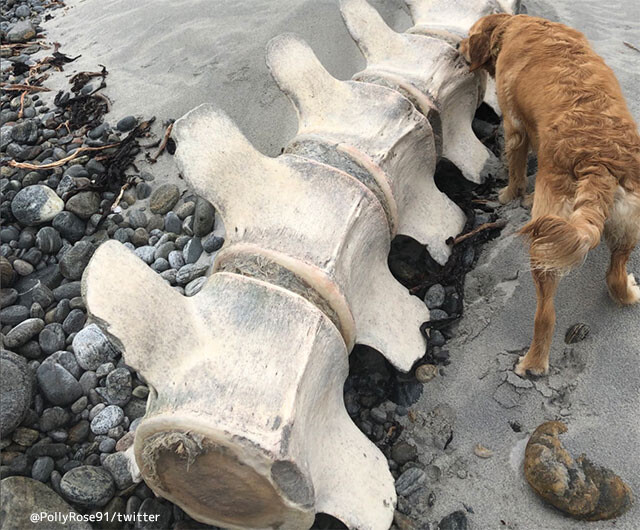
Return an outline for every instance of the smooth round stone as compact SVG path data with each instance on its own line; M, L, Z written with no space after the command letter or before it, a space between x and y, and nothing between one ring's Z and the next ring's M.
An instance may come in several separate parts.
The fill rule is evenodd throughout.
M17 300L18 296L18 292L14 289L10 288L0 289L0 306L3 308L11 305Z
M140 227L135 229L133 234L131 237L131 241L136 247L145 246L150 242L149 234L145 228Z
M73 350L79 365L86 370L96 370L101 364L111 361L116 358L119 353L96 324L91 324L79 331L73 340Z
M41 185L33 185L24 188L17 193L11 203L11 209L13 214L20 223L26 226L33 226L50 221L59 213L63 210L64 206L63 202L52 189L47 186Z
M445 300L446 293L444 287L440 284L435 284L428 289L425 295L424 299L425 303L429 309L435 309L441 307Z
M136 197L140 200L148 198L151 194L152 190L151 186L145 182L141 182L137 184L136 189Z
M43 456L36 459L33 464L31 474L32 478L41 482L46 483L49 479L55 467L54 461L52 457L47 456Z
M114 479L119 490L125 489L132 485L134 481L131 474L129 461L127 457L124 453L119 452L107 455L103 462L103 465L109 472ZM106 452L110 452L114 449L112 447L111 451L103 451ZM113 440L114 444L115 449L115 440Z
M19 248L24 249L29 249L35 245L35 236L37 231L35 227L27 227L21 232L19 236L18 243Z
M41 332L44 327L44 321L39 318L30 318L25 320L16 326L5 336L4 343L5 347L11 349L17 348L25 344L35 336Z
M185 287L185 296L192 296L198 293L202 288L206 282L207 278L205 277L200 277L188 283Z
M18 240L21 235L20 231L17 227L13 226L9 226L1 229L0 232L0 240L4 243L8 243L11 241Z
M75 309L71 311L62 324L63 329L67 334L76 333L80 331L83 327L86 321L86 316L85 312L80 309Z
M86 508L102 507L108 503L114 495L115 491L114 481L109 473L100 467L94 466L79 466L67 472L62 478L60 485L60 489L63 496L70 501Z
M64 238L73 243L80 240L85 234L86 226L84 221L70 211L62 211L52 220L52 225Z
M123 132L127 132L135 128L138 122L136 117L130 115L125 117L118 121L116 127L119 131Z
M28 6L23 4L23 5L18 6L15 10L15 16L21 18L25 18L29 16L30 14L30 10Z
M29 263L20 259L14 260L13 266L16 273L21 276L26 276L30 274L34 271L34 266Z
M204 236L213 230L215 214L215 210L209 201L199 197L196 203L195 210L193 216L193 232L195 236L200 237Z
M59 286L53 289L53 293L56 300L59 301L63 299L71 299L76 297L81 296L81 281L74 281Z
M114 439L110 438L106 438L101 442L100 443L98 448L101 453L110 453L114 450L116 445L116 441Z
M177 250L173 250L168 255L168 261L171 267L175 269L179 269L185 265L184 257L182 252Z
M91 530L93 526L88 522L82 521L80 515L52 489L40 481L22 476L12 476L2 480L0 487L0 506L2 506L2 530L18 530L39 528L49 530ZM37 513L46 513L53 519L34 523L31 516ZM54 482L53 477L58 472L54 471L50 473L52 482ZM66 519L66 523L61 522Z
M114 232L113 237L114 239L122 243L130 242L130 238L133 232L134 231L130 231L130 229L126 228L119 228Z
M124 419L124 411L118 406L114 405L110 405L106 407L95 416L91 422L91 431L95 434L106 434L110 429L119 425Z
M60 407L56 406L44 410L40 418L40 431L44 433L57 429L66 425L70 418L69 412Z
M130 212L129 217L129 223L131 227L135 229L138 228L146 228L148 221L146 214L142 211L138 209L139 210L134 210Z
M36 245L39 250L45 254L56 254L61 249L63 244L61 236L55 228L47 226L40 229L36 236Z
M185 285L189 283L193 280L199 277L204 275L210 266L206 265L187 264L179 269L176 275L176 282L180 285Z
M31 401L33 389L33 375L24 358L9 351L0 350L0 438L4 439L10 435L23 420L29 408Z
M195 208L196 203L192 200L188 200L175 208L175 212L182 222L186 217L193 215Z
M130 400L132 393L132 380L130 372L125 368L117 368L110 373L106 378L105 389L101 394L109 404L113 405L124 406Z
M77 194L68 199L65 206L65 209L73 213L82 219L89 219L93 214L98 212L100 207L100 196L98 193L90 191L85 191Z
M88 241L83 240L75 243L71 249L67 251L59 262L60 270L61 274L66 278L70 280L77 280L81 279L82 275L92 256L96 249L95 245Z
M185 263L190 264L197 262L203 251L203 248L199 237L192 237L189 241L184 247L182 251Z
M65 347L65 335L62 326L58 323L53 323L48 325L39 333L38 342L42 351L45 355L49 355Z
M83 390L79 383L72 374L61 365L53 362L44 362L37 370L36 375L38 383L42 392L48 401L55 405L68 405L74 402L83 394Z
M449 316L446 312L440 309L434 309L430 311L430 320L433 321L443 320L448 318Z
M170 265L166 259L162 258L157 258L150 267L157 272L163 272L169 269L170 269Z
M168 259L169 253L175 249L175 244L171 241L167 241L163 243L158 242L156 246L156 250L154 255L155 259L163 258L164 259Z
M207 235L202 241L202 246L205 252L212 253L220 249L224 243L224 238L211 234Z
M146 263L150 265L154 262L155 247L148 245L136 248L134 252L139 257Z
M62 299L57 305L55 309L53 317L54 321L61 324L66 318L71 310L70 305L70 301L67 299Z
M164 214L170 211L177 202L179 200L180 194L179 188L175 185L171 184L163 184L154 190L150 199L150 208L153 213Z
M180 234L182 230L182 220L178 217L176 213L170 211L165 215L164 222L164 227L165 231L171 233Z

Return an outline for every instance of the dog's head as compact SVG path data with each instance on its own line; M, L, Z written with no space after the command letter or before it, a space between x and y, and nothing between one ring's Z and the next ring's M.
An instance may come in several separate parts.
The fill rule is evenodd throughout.
M514 15L506 14L494 14L480 18L470 29L468 38L462 40L459 47L459 51L470 64L470 70L473 71L481 67L485 68L492 76L495 75L495 62L500 46L502 34L510 21Z

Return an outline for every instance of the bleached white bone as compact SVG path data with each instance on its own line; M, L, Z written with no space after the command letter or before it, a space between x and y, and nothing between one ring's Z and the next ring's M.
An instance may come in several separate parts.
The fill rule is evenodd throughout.
M172 130L177 143L176 159L182 173L193 189L216 207L224 221L227 233L225 246L217 253L215 270L239 270L252 276L268 278L290 273L293 277L283 279L283 285L301 284L313 300L321 299L328 305L349 349L357 342L378 349L394 366L406 371L424 354L424 340L419 331L420 324L428 319L428 311L419 298L411 296L392 276L387 265L390 237L387 220L383 208L372 192L361 183L342 171L306 158L288 154L275 158L268 157L257 151L227 116L209 105L201 105L176 122ZM268 268L281 268L273 274L264 271Z
M482 95L483 84L480 78L469 71L467 64L454 47L439 39L420 35L402 34L393 31L383 20L377 11L364 0L341 0L340 4L343 17L352 36L360 48L367 61L367 69L355 75L353 79L384 85L398 90L409 97L419 110L425 114L437 131L439 118L442 130L443 156L455 164L467 179L477 183L483 182L489 173L495 173L499 167L498 160L478 139L472 131L471 123Z
M383 454L357 429L346 413L342 390L348 371L348 354L340 333L325 314L302 297L274 285L240 275L219 272L209 277L199 294L189 298L180 295L123 245L114 241L99 246L83 276L83 293L89 314L123 345L125 362L145 378L151 389L146 413L136 431L133 452L146 482L156 493L177 504L197 520L227 528L309 528L317 511L335 515L351 528L386 530L391 523L396 499L393 480Z
M410 11L414 26L406 31L409 33L439 38L455 46L462 38L466 37L471 26L480 18L487 15L504 12L516 15L520 8L520 0L404 0ZM477 73L485 78L486 88L484 95L484 101L500 115L501 113L497 99L495 80L482 71Z
M285 34L272 39L267 47L267 64L279 86L291 100L297 110L299 121L297 134L285 149L286 152L315 159L341 169L360 180L371 189L382 204L390 222L392 236L397 233L409 235L427 246L432 257L443 265L450 255L450 248L444 241L462 231L465 220L464 214L449 198L436 188L433 178L436 161L435 145L430 124L426 118L415 110L414 106L396 91L372 84L337 80L327 72L308 45L294 34Z

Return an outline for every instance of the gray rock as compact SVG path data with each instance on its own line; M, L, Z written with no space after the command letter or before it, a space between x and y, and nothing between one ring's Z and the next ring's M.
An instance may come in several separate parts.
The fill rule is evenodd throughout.
M189 264L192 263L196 263L201 255L203 250L203 248L199 237L192 237L189 241L184 247L182 251L185 263Z
M154 498L147 498L142 503L138 511L140 518L136 528L152 530L167 529L171 527L170 526L172 511L171 507Z
M60 485L62 495L68 500L86 508L93 508L105 506L113 496L115 492L114 482L110 474L105 470L99 467L93 466L79 466L66 473L62 478Z
M417 457L417 451L416 447L406 442L399 442L394 445L391 450L391 457L400 467L407 463L416 459Z
M52 189L47 186L37 184L26 187L21 190L16 194L11 203L11 209L13 214L20 223L26 226L33 226L50 221L59 213L63 210L64 204Z
M146 215L142 210L137 209L130 212L129 215L129 223L131 227L135 229L138 228L144 228L148 225L148 220Z
M91 524L80 520L80 515L76 512L56 493L50 488L41 482L27 477L12 476L0 481L0 505L3 509L0 513L0 527L4 530L22 530L34 528L40 528L50 530L91 530ZM30 518L33 514L43 512L51 516L51 520L41 521L35 525ZM54 520L54 515L57 515L58 520ZM63 524L62 519L68 520Z
M426 475L423 470L413 467L407 470L399 476L395 483L396 491L399 495L406 497L418 490L426 480Z
M131 238L131 242L137 247L143 246L149 244L149 234L145 228L140 227L135 229Z
M133 422L135 419L140 418L145 415L146 411L146 400L136 398L132 398L129 402L125 407L125 412L127 417Z
M194 295L198 293L202 288L206 282L207 278L205 277L200 277L188 283L185 287L185 296L189 297Z
M49 355L65 347L65 334L62 325L58 323L53 323L48 325L40 332L38 340L40 347L45 355Z
M36 459L33 464L31 472L32 479L45 483L48 481L55 466L53 458L48 456L44 456Z
M47 226L40 229L36 236L36 246L43 254L56 254L61 249L63 244L61 236L55 228Z
M11 134L13 140L21 144L34 145L37 141L39 134L38 121L33 119L29 119L19 122L12 127Z
M32 318L25 320L13 328L6 336L4 340L5 347L12 349L19 347L27 343L33 337L41 332L44 327L44 321L39 318Z
M96 249L96 248L90 241L77 241L70 250L65 253L59 263L61 274L66 278L70 280L77 280L81 279L82 275L92 256Z
M48 401L55 405L69 405L78 399L83 393L82 387L72 374L61 365L53 362L44 362L37 370L36 374L38 383L41 390Z
M468 522L467 517L465 512L461 510L458 510L446 516L442 519L438 525L438 530L468 530Z
M78 332L73 341L73 350L79 365L86 370L95 370L102 364L113 360L120 354L117 350L96 324L91 324Z
M212 253L220 249L224 243L224 238L211 234L210 234L202 240L202 244L204 251L208 253Z
M178 187L172 184L163 184L154 190L150 199L150 208L153 213L164 214L170 211L180 198L180 192Z
M441 307L445 300L445 295L446 295L444 287L440 284L435 284L428 289L425 295L424 299L425 303L429 309L435 309Z
M65 426L70 421L70 415L65 409L55 406L44 410L40 419L40 432L46 433Z
M182 221L174 212L170 211L165 215L164 222L164 227L165 231L171 233L180 234L182 230Z
M125 454L121 452L111 454L107 455L102 464L105 469L107 469L113 478L119 490L125 489L132 485L134 481L129 466L129 460Z
M81 296L81 281L74 281L59 286L52 290L55 299L59 301L63 299L71 299L76 297Z
M190 216L194 214L196 204L192 197L190 200L188 200L175 208L175 214L179 217L181 221Z
M127 132L135 128L138 122L136 117L130 115L125 117L118 121L116 127L119 131L123 132Z
M110 453L114 451L116 444L117 443L115 439L111 438L106 438L100 442L98 449L101 453Z
M95 434L106 434L110 429L119 425L124 419L124 412L119 406L109 405L96 415L91 422L91 431Z
M93 214L98 212L100 208L100 196L98 193L91 191L85 191L77 194L68 199L65 206L65 209L73 213L82 219L89 219Z
M196 203L193 221L193 232L196 237L203 237L212 231L214 226L215 210L209 201L199 197Z
M8 42L13 43L22 43L27 41L32 38L36 36L36 31L33 25L30 20L26 20L19 21L12 26L7 33L6 38Z
M18 296L18 292L14 289L10 288L0 289L0 307L3 308L11 305L17 300Z
M18 6L15 10L15 16L20 18L24 18L29 17L30 13L30 10L28 6L23 4L23 5Z
M163 258L157 258L150 267L157 272L163 272L171 268L167 260Z
M185 285L197 278L204 275L208 271L209 265L186 264L177 271L176 278L176 282L180 285Z
M25 360L20 356L8 351L0 350L0 438L4 439L12 433L25 417L30 405L34 386L33 375Z
M106 401L106 402L112 405L125 406L129 401L132 394L132 380L130 372L125 368L117 368L109 373L106 378L105 386L104 390L98 388L98 392Z
M168 255L168 261L171 267L175 269L179 269L185 265L184 257L181 251L173 250Z
M175 244L171 241L167 241L160 244L160 243L156 246L156 250L154 255L155 259L163 258L164 259L168 259L169 253L175 249Z
M150 185L145 182L141 182L136 185L136 197L141 200L141 199L145 199L149 197L151 193L152 189Z
M449 316L446 312L440 309L433 309L431 310L430 311L430 320L433 321L443 320L448 318Z
M150 265L154 262L155 247L148 245L147 246L143 246L135 249L134 253L139 257L146 263Z
M80 309L73 309L65 319L62 325L64 331L68 334L76 333L80 331L83 327L86 321L86 315L84 311Z
M30 316L28 308L21 305L11 305L13 306L6 307L0 310L0 320L3 325L15 325L25 320Z

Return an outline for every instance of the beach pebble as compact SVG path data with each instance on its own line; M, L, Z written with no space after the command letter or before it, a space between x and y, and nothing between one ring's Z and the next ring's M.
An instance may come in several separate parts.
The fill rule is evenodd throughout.
M69 300L81 296L81 281L73 281L68 283L61 285L52 290L54 296L57 301L60 301L64 299L68 299Z
M20 259L16 259L13 263L13 267L16 273L21 276L27 276L34 271L34 266L29 263L25 261Z
M174 212L170 211L165 215L164 220L164 229L166 232L178 234L182 231L182 220Z
M83 392L82 388L79 383L71 373L61 365L53 362L45 362L39 366L36 373L37 379L40 389L48 401L55 405L69 405L79 398Z
M81 279L82 275L92 256L96 248L91 242L84 240L75 243L72 248L67 251L59 262L60 270L61 274L66 278L70 280L77 280Z
M130 465L128 457L123 452L116 452L118 453L113 453L106 456L102 464L105 469L110 473L114 480L118 489L120 490L125 489L132 485L134 481L129 466Z
M63 330L69 335L79 332L83 327L86 321L86 314L80 309L73 309L64 320L62 324Z
M24 188L16 194L11 203L11 210L16 219L22 224L26 226L34 226L51 220L59 213L63 210L64 204L62 200L56 195L55 191L48 187L43 185L33 185Z
M186 264L177 271L176 278L176 282L180 285L184 286L196 278L202 276L208 271L209 265Z
M197 262L202 253L203 249L201 242L199 237L192 237L189 241L184 247L182 251L185 263L189 264Z
M150 530L160 528L169 528L172 514L172 509L170 505L161 503L158 499L150 497L144 500L140 506L138 513L141 518L147 522L143 522L139 527ZM149 521L155 521L152 523Z
M138 121L135 116L130 115L123 118L117 122L116 127L119 131L123 132L127 132L135 128L138 123Z
M55 254L62 248L63 244L61 236L55 228L48 226L40 229L36 236L36 246L43 254Z
M0 310L0 320L2 323L2 325L15 325L25 320L30 316L28 308L21 305L11 305L13 306L6 307Z
M34 145L38 139L39 133L39 129L37 120L29 119L25 119L13 126L11 130L11 135L13 140L21 144Z
M30 318L25 320L13 328L4 338L4 345L6 348L13 349L17 348L27 343L28 341L41 332L44 327L44 321L39 318Z
M433 309L441 307L445 300L445 291L444 287L440 284L435 284L428 289L425 295L424 299L425 303L429 309Z
M170 211L180 198L180 192L178 187L172 184L163 184L154 190L150 198L150 208L153 213L164 214Z
M110 429L119 425L124 420L124 412L119 406L109 405L99 412L91 421L91 431L95 434L106 434Z
M60 323L56 322L46 325L44 329L40 332L38 340L40 347L45 355L49 355L65 347L65 335L63 327Z
M179 269L185 265L184 257L182 252L177 250L169 252L167 259L171 267L175 269Z
M391 452L391 456L392 460L396 462L400 467L407 463L416 459L417 457L417 451L416 447L406 442L398 442L392 447Z
M55 467L54 461L52 457L45 456L35 459L32 467L31 474L32 478L41 482L46 483L49 479Z
M195 209L193 215L193 232L196 237L203 237L212 231L214 224L215 210L209 201L199 197L196 202Z
M426 480L426 475L424 471L415 467L411 467L401 474L395 482L396 492L400 495L406 497L418 490Z
M150 265L154 262L155 258L154 259L155 251L155 247L149 245L145 245L135 249L134 253L146 263Z
M52 220L52 225L64 238L73 243L80 240L84 236L86 228L84 221L71 212L67 211L62 211Z
M207 277L200 277L190 282L185 286L184 291L185 296L189 297L194 295L198 293L202 288L207 281Z
M208 253L212 253L220 249L224 243L224 238L211 234L210 234L202 240L202 244L204 251Z
M137 209L130 212L129 215L129 223L131 227L135 229L138 228L146 228L148 221L146 214L142 210Z
M446 516L442 519L438 525L438 530L468 530L469 527L467 517L465 512L461 510L458 510Z
M36 31L33 25L30 20L25 19L17 22L10 28L6 35L7 41L11 43L22 43L27 41L32 38L36 36Z
M100 196L98 193L91 191L85 191L77 194L68 199L65 205L65 209L71 212L82 219L89 219L94 214L98 212L100 208Z
M104 389L98 389L98 393L105 399L108 404L122 406L126 405L130 399L132 394L132 380L130 372L125 368L117 368L109 373L106 378Z
M54 407L48 408L43 411L39 423L41 432L46 433L62 427L66 425L70 418L69 413L63 408L55 405Z
M6 350L0 350L0 438L5 438L11 434L22 421L26 414L31 403L33 387L33 375L26 362L22 357Z
M60 485L61 493L66 499L83 507L90 508L101 507L107 504L113 496L115 492L114 482L110 474L106 470L96 466L88 466L84 465L75 468L67 472L62 478Z
M119 353L102 331L95 323L90 325L79 331L73 340L73 350L79 365L86 370L96 370L101 364L111 361L116 358Z

